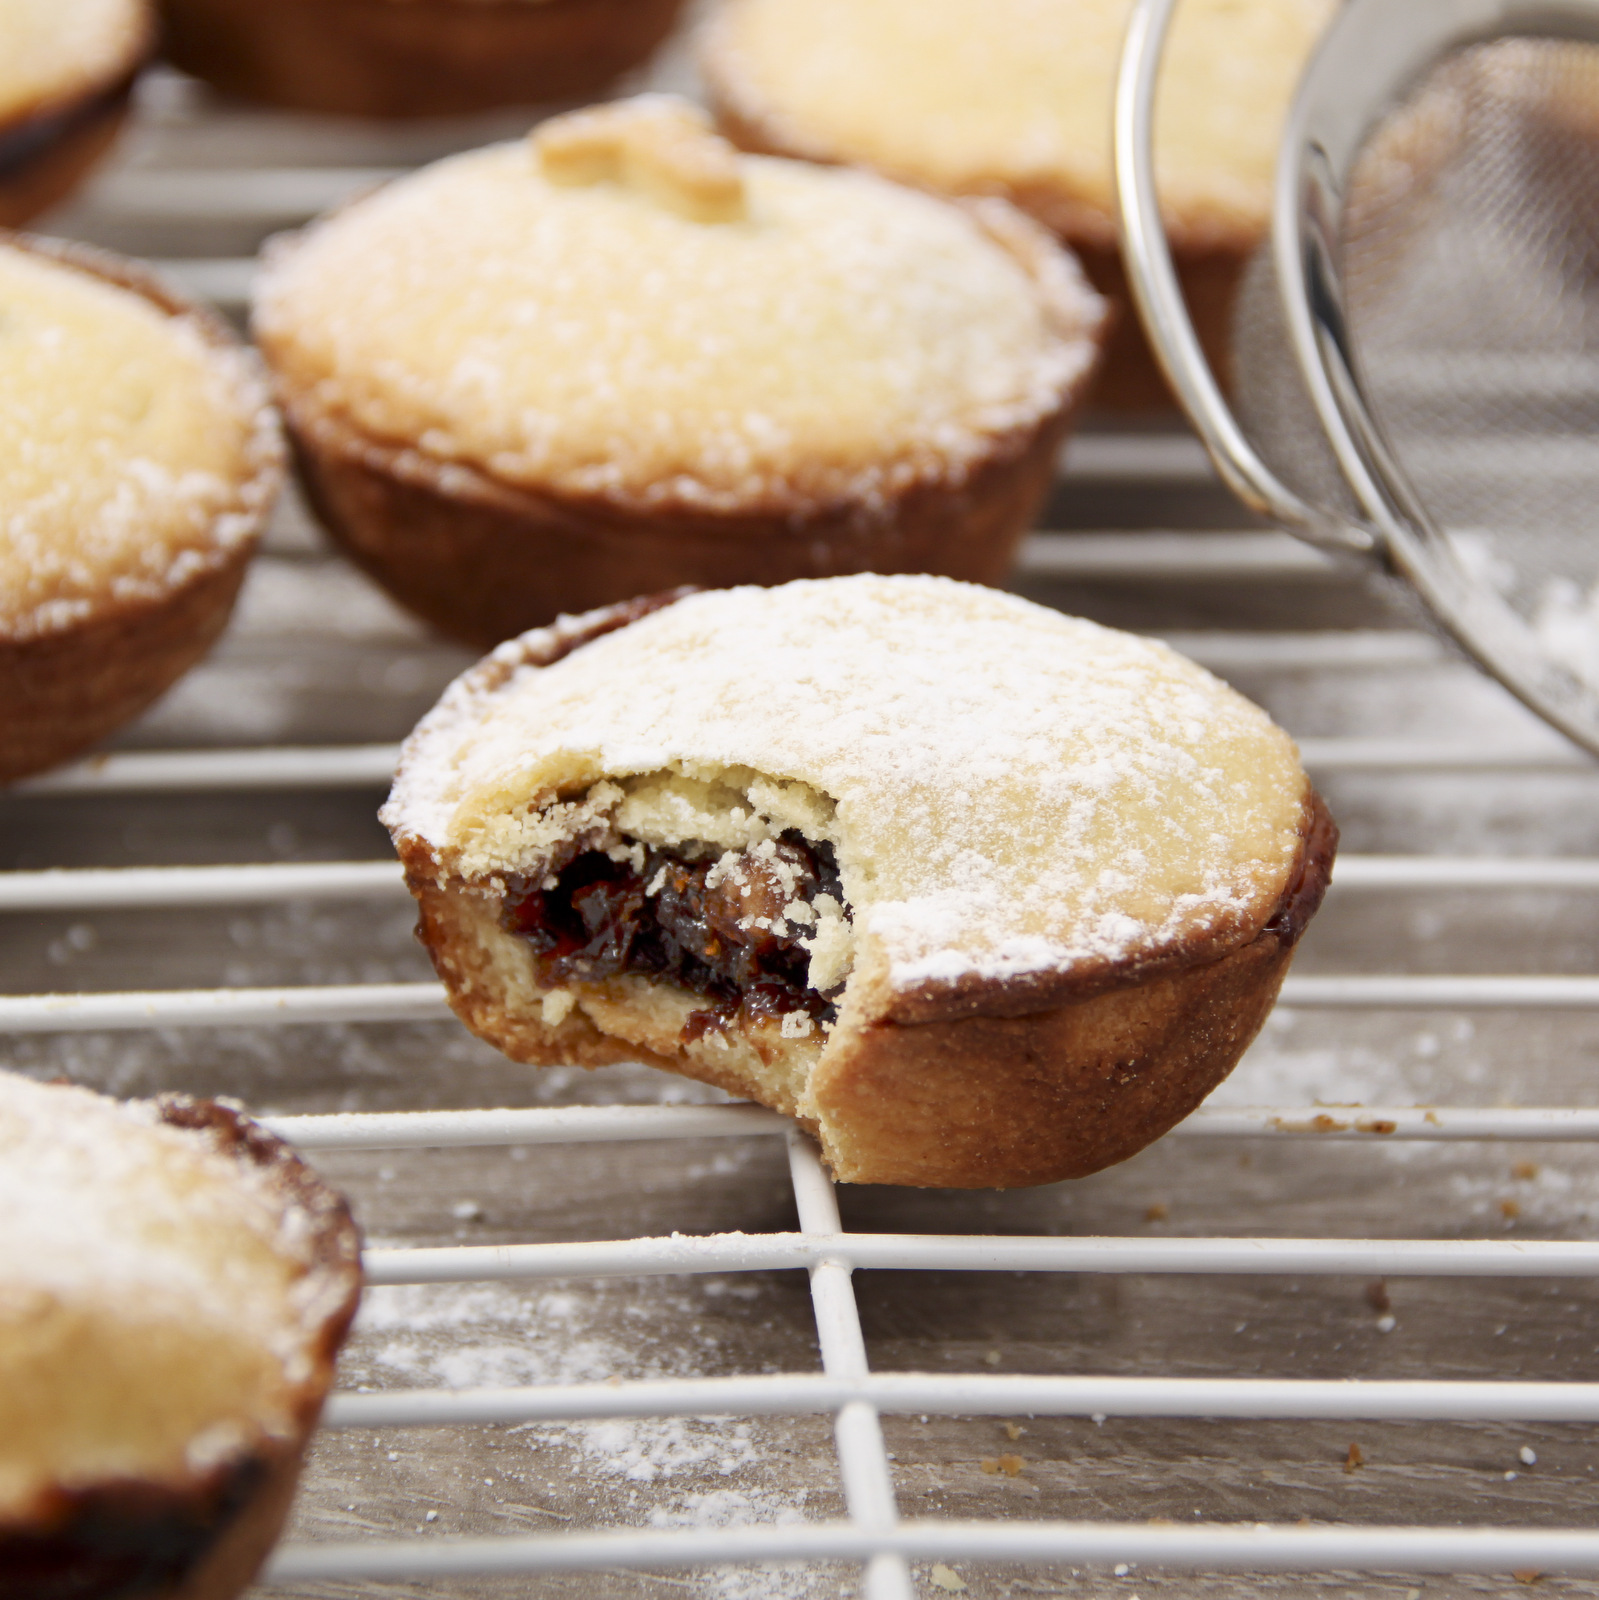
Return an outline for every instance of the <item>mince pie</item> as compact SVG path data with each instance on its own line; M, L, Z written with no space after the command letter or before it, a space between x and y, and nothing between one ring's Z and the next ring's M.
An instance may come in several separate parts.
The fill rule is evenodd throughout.
M355 1312L361 1287L360 1240L346 1204L278 1140L230 1108L181 1096L125 1105L79 1089L0 1073L0 1593L15 1600L229 1600L251 1581L287 1517L305 1448L331 1384L336 1354Z
M463 1021L515 1059L540 1064L644 1060L777 1108L812 1130L843 1181L967 1187L1033 1184L1089 1173L1132 1154L1189 1113L1229 1072L1269 1011L1299 935L1325 890L1337 834L1287 738L1258 708L1168 648L975 586L927 577L856 577L643 599L510 640L454 684L409 740L384 814L422 912L419 931Z
M865 174L735 153L686 102L648 96L546 122L527 140L440 162L353 204L272 253L257 304L256 334L274 373L311 503L340 544L401 601L445 631L484 645L570 612L682 584L770 583L856 571L926 571L999 582L1050 483L1057 449L1094 368L1102 309L1069 256L1043 231L1000 199L956 205Z
M269 0L161 0L165 52L175 64L229 93L293 109L381 118L457 115L502 106L587 98L645 60L671 31L683 0Z
M1001 194L1028 211L1078 251L1095 286L1125 303L1126 288L1118 252L1111 147L1114 81L1132 0L723 0L706 33L701 61L723 126L744 148L870 167L902 181L957 195ZM1267 231L1277 139L1300 70L1335 0L1184 0L1175 13L1157 110L1157 176L1168 233L1194 318L1212 363L1225 372L1233 296L1243 265ZM1165 389L1130 306L1125 306L1107 351L1095 399L1122 407L1165 403Z
M126 118L133 83L154 42L154 19L149 0L0 0L0 226L18 227L65 197L107 151Z
M0 238L0 782L16 779L70 758L141 712L204 654L225 626L257 537L282 479L282 452L277 426L252 358L220 321L130 262L81 247L10 235Z

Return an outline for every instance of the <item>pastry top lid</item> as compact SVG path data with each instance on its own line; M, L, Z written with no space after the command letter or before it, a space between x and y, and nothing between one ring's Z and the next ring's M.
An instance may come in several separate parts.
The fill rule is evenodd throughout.
M1111 134L1115 76L1132 0L744 0L725 0L705 39L704 64L716 98L755 135L793 153L862 163L894 176L952 193L1007 192L1073 240L1108 245L1115 241ZM1163 210L1176 240L1195 246L1249 246L1267 226L1277 142L1299 71L1336 0L1183 0L1175 15L1156 105L1156 165Z
M1296 864L1309 789L1292 743L1256 706L1164 645L1056 613L1013 596L941 578L863 576L699 593L583 645L545 668L560 631L543 630L502 646L449 691L411 738L384 818L408 859L429 851L439 874L483 881L535 867L540 809L584 793L600 780L666 772L750 791L752 778L804 786L819 798L853 914L857 955L900 993L932 993L1039 974L1085 977L1199 945L1224 949L1253 937L1276 910Z
M0 636L25 637L67 627L104 607L160 599L252 536L274 476L263 469L277 457L276 432L249 357L192 317L96 273L94 255L75 251L59 255L0 241Z
M1091 364L1102 308L1066 254L1009 207L962 209L867 175L735 154L685 102L649 96L541 125L532 140L469 152L400 180L323 221L272 259L258 298L256 332L300 426L334 417L368 437L473 467L503 483L632 505L762 511L883 498L920 482L949 480L1058 409Z
M263 1436L289 1436L300 1423L297 1392L326 1353L319 1345L330 1296L349 1292L326 1272L326 1225L276 1167L229 1148L225 1133L238 1125L224 1113L215 1127L171 1126L158 1103L120 1103L80 1089L0 1073L0 1523L54 1484L66 1487L117 1478L180 1478L201 1473Z
M43 113L112 82L131 70L147 48L153 29L148 0L0 0L0 121Z

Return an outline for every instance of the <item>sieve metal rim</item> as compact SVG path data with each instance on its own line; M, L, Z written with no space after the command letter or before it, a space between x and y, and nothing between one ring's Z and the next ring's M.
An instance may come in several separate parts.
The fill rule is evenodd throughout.
M1338 228L1347 179L1370 131L1424 73L1455 50L1505 35L1574 39L1599 46L1599 0L1348 0L1331 22L1298 87L1279 153L1272 240L1283 318L1292 352L1339 469L1362 515L1358 519L1306 501L1283 484L1255 451L1216 382L1194 334L1161 222L1153 171L1153 107L1161 54L1177 0L1135 0L1118 74L1113 141L1123 256L1134 303L1158 358L1224 482L1250 507L1318 547L1363 556L1408 583L1437 622L1475 662L1548 722L1588 750L1599 755L1599 692L1550 657L1508 602L1467 569L1402 470L1375 417L1345 328Z

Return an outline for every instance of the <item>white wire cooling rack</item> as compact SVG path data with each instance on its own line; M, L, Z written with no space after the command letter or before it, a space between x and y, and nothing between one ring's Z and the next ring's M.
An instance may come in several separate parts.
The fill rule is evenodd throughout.
M370 1249L365 1264L373 1286L808 1274L820 1369L337 1393L325 1426L382 1438L404 1430L550 1425L618 1418L831 1418L843 1515L686 1527L603 1521L580 1531L496 1534L297 1539L279 1550L264 1581L294 1588L360 1580L457 1585L468 1577L695 1572L776 1562L858 1571L872 1600L930 1592L1055 1593L1079 1569L1127 1584L1184 1581L1173 1574L1461 1574L1599 1577L1599 1530L1522 1522L1501 1506L1427 1526L1364 1520L1075 1520L1000 1510L979 1516L901 1515L902 1473L885 1442L883 1418L1233 1419L1305 1423L1592 1424L1599 1421L1599 1381L1421 1377L1390 1380L1130 1371L1058 1373L873 1370L856 1295L856 1272L1182 1279L1383 1279L1572 1284L1599 1277L1599 1246L1586 1237L1406 1237L1407 1205L1396 1189L1381 1230L1342 1237L984 1231L975 1200L955 1232L849 1229L813 1147L781 1118L747 1106L675 1103L268 1116L269 1125L315 1155L592 1146L618 1172L629 1142L783 1141L797 1227ZM1149 589L1222 594L1211 625L1161 630L1218 671L1265 683L1286 672L1378 673L1398 696L1426 674L1464 674L1432 639L1377 613L1324 558L1278 535L1229 526L1194 442L1173 432L1101 429L1073 445L1062 502L1081 527L1029 541L1019 580L1030 592L1101 600L1114 622ZM393 132L216 108L185 81L161 72L147 86L142 124L119 166L60 219L60 230L163 258L174 275L236 312L247 294L255 241L409 164L497 131L493 124ZM238 674L291 663L297 645L251 627L249 604L240 630L209 672L227 693L190 747L150 747L184 727L181 714L161 710L111 754L17 787L9 807L91 806L101 828L132 806L197 798L220 815L290 793L362 807L393 770L396 728L386 725L367 742L296 739L293 714L266 721L271 740L225 742L230 720L254 707ZM434 983L374 980L0 995L0 1029L12 1050L86 1033L174 1040L184 1029L253 1029L265 1058L287 1060L298 1028L434 1024L449 1014ZM197 916L212 908L404 907L404 889L393 861L367 859L20 868L0 876L0 911L17 927L107 912ZM1512 710L1411 720L1403 730L1358 725L1300 741L1321 782L1362 784L1360 806L1383 817L1417 781L1499 785L1573 782L1565 811L1588 807L1595 766ZM1584 1147L1599 1139L1599 1105L1322 1105L1206 1106L1170 1136L1170 1147L1350 1149ZM1316 1018L1504 1012L1521 1024L1599 1011L1599 978L1586 972L1303 971L1289 978L1283 1005ZM1599 855L1351 852L1338 862L1333 904L1409 896L1555 896L1568 908L1599 890ZM274 532L258 579L332 586L353 660L392 624L370 619L291 514ZM1290 590L1317 626L1270 627ZM436 688L453 662L445 652L409 688ZM1104 496L1118 497L1118 523L1092 523ZM982 1468L998 1481L1020 1474L1020 1457ZM1016 1573L1059 1576L1011 1589Z

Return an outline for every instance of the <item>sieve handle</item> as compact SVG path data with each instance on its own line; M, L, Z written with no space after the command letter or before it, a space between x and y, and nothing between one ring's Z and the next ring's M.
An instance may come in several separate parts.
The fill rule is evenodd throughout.
M1308 504L1282 483L1253 449L1222 394L1197 339L1176 274L1160 214L1154 172L1152 125L1157 74L1175 0L1136 0L1120 60L1115 106L1114 133L1115 174L1124 265L1135 306L1160 364L1225 485L1252 510L1285 526L1308 542L1327 549L1371 555L1377 547L1373 532Z

